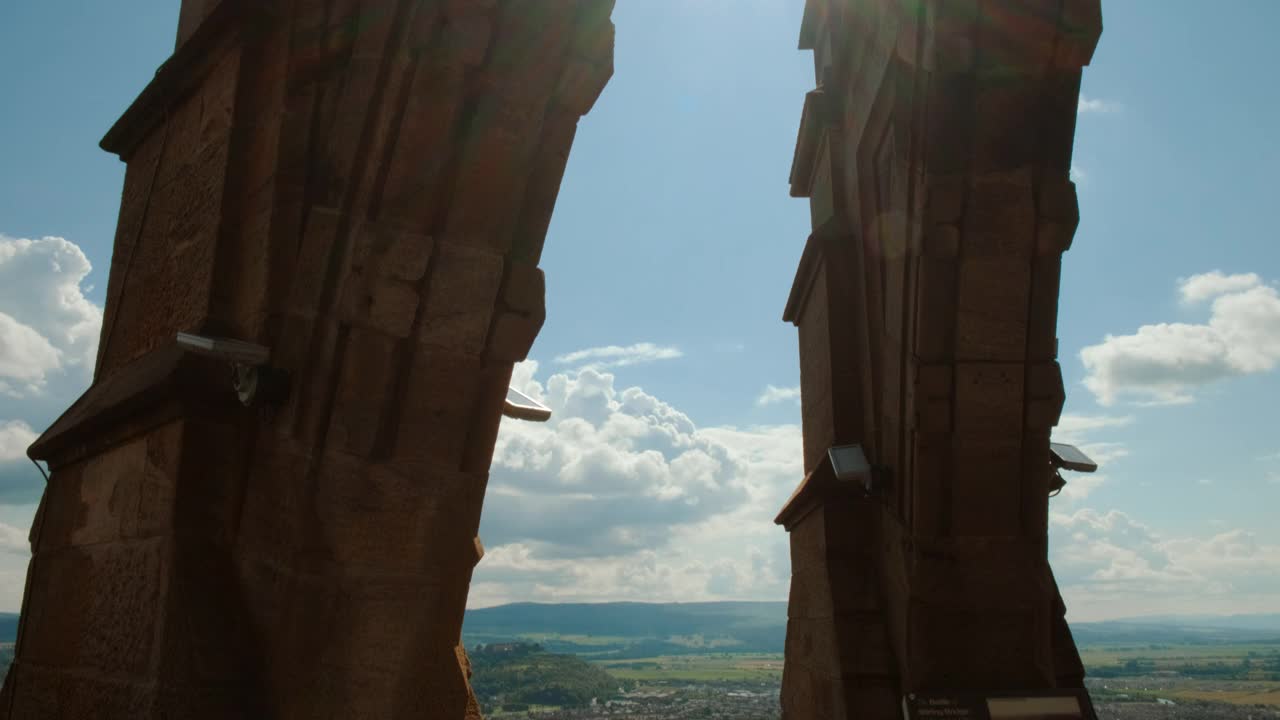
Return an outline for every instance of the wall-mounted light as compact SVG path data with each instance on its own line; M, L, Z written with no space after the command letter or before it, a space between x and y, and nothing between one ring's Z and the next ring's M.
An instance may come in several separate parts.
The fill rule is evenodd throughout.
M837 481L859 483L867 495L878 495L887 491L889 484L889 474L887 468L871 465L859 444L831 447L827 453Z
M551 409L513 387L509 387L503 408L503 415L515 419L537 422L545 422L551 417L552 413Z
M257 400L269 402L282 402L288 395L288 372L269 366L270 352L267 347L243 341L225 338L203 336L191 333L179 332L176 338L178 346L188 352L221 360L230 364L232 369L232 386L243 405L248 406Z
M1065 486L1066 482L1058 471L1065 470L1076 472L1092 473L1098 469L1098 465L1078 448L1070 444L1050 442L1050 471L1051 475L1049 487L1050 497L1056 496Z

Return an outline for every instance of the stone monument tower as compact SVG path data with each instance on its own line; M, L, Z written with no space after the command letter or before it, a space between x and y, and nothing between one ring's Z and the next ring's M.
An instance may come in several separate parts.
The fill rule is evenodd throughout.
M790 533L793 568L782 701L787 720L900 717L905 696L930 693L1031 692L1082 687L1083 672L1047 558L1050 433L1065 401L1055 338L1061 254L1069 248L1078 218L1075 189L1069 178L1080 79L1102 30L1099 0L807 0L800 47L814 52L817 88L806 97L791 177L792 195L810 198L813 225L783 317L799 326L806 477L777 519ZM868 467L857 481L839 478L830 448L855 446Z
M0 696L0 717L16 720L70 718L440 718L479 717L459 636L471 572L482 551L476 535L490 462L512 365L525 356L544 318L540 253L577 123L612 75L612 0L182 0L176 51L101 143L128 164L109 280L105 321L93 386L30 449L53 470L36 521L16 658ZM190 352L174 340L179 332L228 338L267 348L266 368L240 366L241 378L274 379L245 406L233 390L231 362Z
M525 356L544 319L540 252L578 119L590 109L612 73L612 0L182 0L177 50L102 142L128 163L94 384L29 450L53 471L38 512L15 660L0 696L0 718L478 718L459 635L471 571L483 551L475 534L511 366ZM818 88L807 97L792 175L792 194L810 198L814 222L785 316L800 327L806 479L778 518L791 533L794 566L782 710L791 720L898 717L904 693L1079 688L1083 674L1046 557L1049 434L1064 401L1054 339L1058 273L1078 217L1069 171L1079 79L1102 29L1097 0L807 0L801 45L814 51ZM868 464L864 484L841 479L828 449L855 445Z

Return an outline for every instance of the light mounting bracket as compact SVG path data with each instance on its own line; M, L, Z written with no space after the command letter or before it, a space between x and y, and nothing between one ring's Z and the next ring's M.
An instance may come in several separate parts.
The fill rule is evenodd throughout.
M175 338L178 346L187 352L227 362L231 367L231 385L243 405L250 406L257 402L277 404L287 399L289 384L288 371L269 366L270 350L264 346L244 341L227 338L205 336L180 331Z

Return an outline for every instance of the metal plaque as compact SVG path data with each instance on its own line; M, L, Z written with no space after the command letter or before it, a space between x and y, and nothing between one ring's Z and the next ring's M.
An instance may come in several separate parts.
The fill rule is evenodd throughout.
M1098 720L1086 691L1073 689L1056 689L1041 691L978 693L966 692L949 693L943 692L908 694L903 700L904 716L908 720Z

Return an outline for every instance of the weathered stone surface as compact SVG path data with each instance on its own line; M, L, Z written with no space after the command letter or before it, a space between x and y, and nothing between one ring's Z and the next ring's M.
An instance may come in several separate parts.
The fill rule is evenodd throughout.
M333 403L327 439L330 446L358 456L368 457L373 454L384 420L389 392L395 373L397 343L395 338L373 331L356 327L348 329L344 344L344 355Z
M536 267L579 117L593 105L612 73L611 0L563 2L300 0L278 14L239 0L183 0L177 53L103 142L128 162L95 382L109 385L130 362L168 350L178 330L234 335L272 347L272 363L290 374L292 391L282 407L239 408L227 387L174 380L166 402L126 403L113 435L93 426L62 428L34 550L20 647L0 705L4 717L478 717L458 636L472 567L482 553L476 534L505 385L544 321L545 279ZM893 0L853 3L807 2L800 44L814 50L823 114L802 137L803 176L816 227L787 313L799 325L806 468L814 483L791 514L793 578L782 705L787 718L888 717L901 693L923 687L1079 685L1083 675L1045 555L1048 430L1060 414L1063 396L1054 340L1060 262L1079 221L1074 189L1067 176L1079 78L1102 29L1098 0L927 1L918 13ZM831 480L827 447L859 441L889 487L872 501Z
M143 540L107 542L81 547L69 547L40 553L34 561L29 598L30 612L23 615L23 653L18 661L49 669L76 670L124 679L145 677L152 667L160 634L160 622L170 560L168 543L160 537ZM89 587L97 589L92 593L70 589Z
M851 252L815 254L807 245L784 317L799 326L806 479L778 518L792 534L792 573L789 635L781 701L785 718L896 716L901 695L921 688L1080 687L1083 676L1046 563L1050 429L1058 420L1064 397L1055 341L1061 253L1068 249L1080 216L1073 186L1068 178L1079 78L1102 29L1097 0L930 1L910 6L891 0L851 3L806 2L800 47L813 50L819 90L808 95L791 179L793 194L809 197L816 225L847 225ZM857 442L878 471L883 488L872 502L819 481L830 445ZM814 94L841 100L818 143L811 119ZM818 632L832 632L841 651L822 665ZM862 423L848 423L850 402L862 409ZM870 390L861 396L839 392L840 383ZM839 342L836 328L867 329Z
M5 697L5 711L15 718L100 718L104 719L153 717L156 712L154 702L156 687L145 683L133 683L106 675L85 674L75 677L56 670L15 663L9 671L14 690L5 690L16 693L11 705ZM11 686L6 679L6 689Z
M502 405L513 362L525 356L545 317L543 276L536 264L579 116L591 107L612 72L612 1L403 3L398 0L275 3L183 0L178 50L103 142L128 163L94 393L114 397L116 372L136 359L172 350L176 331L232 336L270 347L272 365L289 374L289 394L280 404L239 407L225 369L147 389L147 403L121 396L112 433L85 423L60 428L32 564L17 659L0 703L0 717L80 718L375 717L479 718L459 637L471 572L483 551L476 535Z
M439 247L435 261L437 267L425 297L418 334L418 340L426 346L448 348L467 355L477 355L483 349L503 275L503 256L485 249L472 247L456 242L442 242Z

